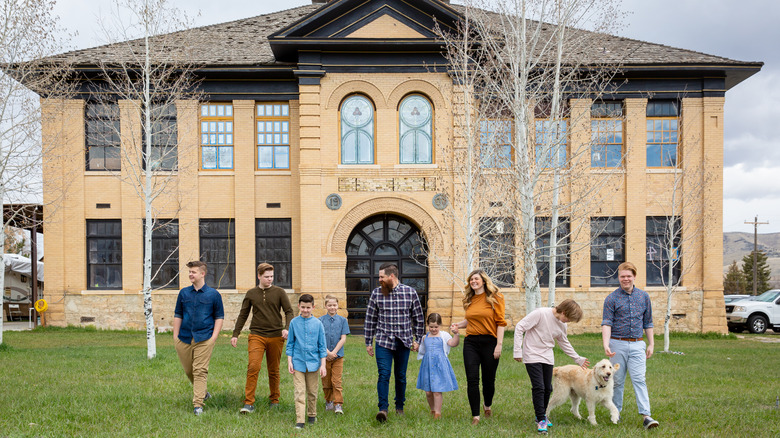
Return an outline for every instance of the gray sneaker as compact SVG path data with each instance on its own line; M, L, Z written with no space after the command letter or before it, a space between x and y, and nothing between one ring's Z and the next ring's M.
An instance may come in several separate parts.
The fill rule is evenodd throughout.
M255 411L255 407L252 405L245 404L240 410L240 414L245 414L252 413Z
M646 429L650 429L655 428L659 426L659 423L651 417L647 416L646 418L645 416L643 423L643 427Z
M344 414L342 404L335 404L334 410L335 412L335 414Z
M194 415L196 416L200 416L203 412L203 408L201 407L195 407L194 410Z
M334 409L334 403L332 402L326 402L325 409L327 411L333 411Z

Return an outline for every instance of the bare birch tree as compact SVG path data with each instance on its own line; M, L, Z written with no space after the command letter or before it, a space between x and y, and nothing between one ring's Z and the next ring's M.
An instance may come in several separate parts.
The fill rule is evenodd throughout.
M185 154L197 154L197 144L183 144L180 139L189 137L180 132L185 125L177 123L177 103L184 101L196 102L201 99L197 87L199 81L194 73L197 66L191 64L189 53L197 45L186 40L186 33L177 31L187 28L190 24L185 13L170 6L169 0L117 0L113 6L112 21L100 23L106 35L114 43L110 46L113 56L97 60L101 72L90 80L92 106L88 106L87 115L111 121L91 131L88 123L88 167L108 171L134 189L137 195L144 203L143 301L147 339L147 356L150 360L156 356L156 345L152 298L152 282L161 270L153 270L152 262L153 254L152 238L156 231L166 232L169 222L179 212L178 173L180 169L179 157ZM132 122L129 126L141 126L140 130L121 131L120 113ZM166 279L170 284L179 278L175 277ZM161 257L171 257L170 253Z
M4 212L3 231L12 223L23 220L24 211L23 204L42 204L42 163L41 158L44 153L57 153L51 150L53 145L42 145L40 129L43 119L51 114L44 114L41 110L38 96L60 98L68 95L69 89L66 80L70 70L67 63L53 64L47 62L44 58L62 50L63 43L57 36L58 30L57 17L53 15L54 0L6 0L0 4L0 67L4 71L0 73L0 198L7 207ZM5 231L0 234L0 247L4 247ZM0 272L0 284L4 284L4 267ZM2 344L2 317L0 317L0 344ZM3 298L0 294L0 310Z
M578 249L572 245L558 245L563 213L571 223L574 214L587 215L596 200L594 196L610 178L593 178L583 160L590 158L591 138L573 144L571 126L582 126L582 120L573 120L567 103L572 98L596 99L613 85L612 79L620 64L613 59L606 62L597 57L607 25L619 22L620 14L615 2L598 2L591 0L473 0L465 1L462 10L469 23L468 32L460 31L457 36L443 35L456 86L457 101L471 101L471 112L464 109L462 113L470 123L456 123L456 133L466 144L466 154L455 155L452 170L455 179L461 177L472 183L473 190L454 191L452 211L455 217L465 218L466 258L479 252L479 264L505 285L520 283L525 292L527 313L541 305L537 258L539 250L545 251L545 259L549 264L550 303L555 302L555 277L565 273L556 268L561 249L569 253ZM544 248L537 248L536 217L549 217L549 237ZM515 281L515 261L519 259L522 280ZM567 237L581 231L581 227L573 227L564 233ZM475 227L473 218L480 218L481 227ZM578 117L590 117L589 110Z
M702 237L708 220L703 198L703 193L711 177L699 163L692 160L680 161L677 157L689 155L693 156L696 147L701 145L701 139L691 138L682 139L677 136L683 126L683 111L678 111L678 117L667 120L669 129L662 125L657 129L647 131L669 133L668 140L664 139L665 145L659 149L663 163L672 166L671 173L666 175L669 179L664 195L654 197L654 202L651 208L661 214L648 217L646 225L647 233L646 251L647 269L647 284L663 285L666 295L664 315L664 345L663 352L670 353L670 323L672 318L673 300L674 296L682 287L687 275L692 274L701 263ZM664 120L648 120L648 124L663 124ZM677 146L673 150L666 144ZM689 220L683 221L683 216Z

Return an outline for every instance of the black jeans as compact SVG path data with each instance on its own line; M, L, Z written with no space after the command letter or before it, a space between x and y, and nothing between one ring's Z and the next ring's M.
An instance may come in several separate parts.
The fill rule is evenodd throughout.
M552 383L553 365L541 363L526 363L525 366L531 382L532 390L532 399L537 423L546 418L546 412L552 389Z
M484 406L492 406L493 398L495 391L495 380L499 359L495 359L493 355L497 344L497 339L490 335L471 335L466 337L464 344L463 353L467 382L467 393L472 416L480 416L480 395L479 388L480 366L482 371L482 382L484 401Z

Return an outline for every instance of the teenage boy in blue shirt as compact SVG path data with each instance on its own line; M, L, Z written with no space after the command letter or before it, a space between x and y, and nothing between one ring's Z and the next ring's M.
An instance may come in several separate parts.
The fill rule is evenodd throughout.
M293 375L296 416L296 429L302 429L305 425L305 418L308 413L308 423L312 424L316 422L316 409L318 386L318 376L326 377L326 363L327 352L323 325L318 319L313 317L314 299L311 294L304 294L300 296L298 305L299 315L290 322L286 350L288 358L288 372Z
M187 376L193 384L193 403L195 415L201 415L203 411L203 402L211 396L207 391L207 380L209 363L215 343L224 321L224 310L221 296L218 291L205 284L205 277L207 270L206 263L199 261L192 261L187 264L189 279L193 285L181 289L178 295L175 307L173 325L173 333L176 351Z

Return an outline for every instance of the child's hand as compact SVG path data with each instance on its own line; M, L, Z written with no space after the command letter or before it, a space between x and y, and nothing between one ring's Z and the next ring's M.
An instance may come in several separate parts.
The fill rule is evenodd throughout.
M293 366L291 362L288 362L288 370L290 374L294 374L294 371Z
M522 359L521 357L517 357L515 358L514 359L514 360L520 363L522 363Z
M337 357L337 356L336 352L332 351L328 351L327 358L325 358L329 361L332 361L336 359Z
M459 333L459 329L457 325L455 324L454 323L451 327L452 334L454 335L458 335Z
M581 368L586 369L588 369L590 362L589 362L586 357L583 363L582 362Z
M320 373L322 378L325 378L327 374L327 371L325 367L321 367L320 369Z

